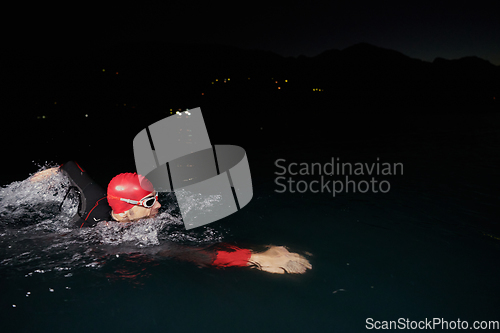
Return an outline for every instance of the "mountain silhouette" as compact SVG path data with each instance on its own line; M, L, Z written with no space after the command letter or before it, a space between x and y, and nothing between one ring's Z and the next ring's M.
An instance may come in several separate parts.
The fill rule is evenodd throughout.
M38 138L32 145L32 155L44 158L56 150L62 154L55 157L64 160L74 158L77 153L108 158L111 147L113 156L130 156L133 137L145 127L178 111L201 106L212 143L223 144L231 137L231 143L261 149L271 142L320 142L336 144L352 139L371 140L378 136L409 131L407 116L466 113L473 114L499 111L499 67L477 57L448 60L437 57L432 63L412 58L399 52L361 43L342 50L327 50L316 56L284 57L269 51L241 49L233 46L210 44L204 45L142 42L118 44L92 48L9 49L8 53L3 49L0 76L2 80L2 105L4 112L4 141L9 142L13 130Z
M340 50L328 50L314 57L284 57L269 51L247 50L225 45L143 42L117 44L95 48L72 48L44 50L15 49L3 54L2 76L5 88L4 106L12 111L25 110L33 115L42 112L52 112L56 101L60 110L67 108L66 114L91 109L102 109L101 115L114 114L109 108L119 105L156 110L184 109L201 105L219 110L234 109L235 105L241 105L241 115L270 114L274 117L300 118L303 112L312 109L332 109L341 114L403 114L407 112L431 113L482 112L498 111L500 68L478 57L467 57L456 60L436 58L433 63L411 58L399 52L362 43ZM225 78L231 79L223 84Z

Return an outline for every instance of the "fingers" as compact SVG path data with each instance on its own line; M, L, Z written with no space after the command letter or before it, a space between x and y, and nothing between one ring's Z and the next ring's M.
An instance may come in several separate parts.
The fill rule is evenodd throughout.
M265 271L271 273L279 274L283 274L287 272L286 271L285 269L281 267L269 266L264 266L260 267L260 270Z
M308 269L312 269L312 265L310 263L307 259L303 259L302 260L298 260L294 261L301 265L307 268Z
M285 266L288 273L301 273L305 272L305 268L296 262L292 261L289 261Z
M312 269L311 263L303 256L296 253L291 253L285 247L280 247L279 250L281 254L290 259L287 263L283 269L288 273L301 273L299 274L305 273L307 269Z
M279 266L261 266L260 269L267 272L278 274L282 274L286 273L293 274L301 274L305 273L308 269L312 269L312 265L306 260L300 261L289 260L284 266L277 267Z
M291 273L298 273L302 274L306 272L308 268L309 269L312 269L312 265L306 260L304 261L289 261L285 267L288 272Z

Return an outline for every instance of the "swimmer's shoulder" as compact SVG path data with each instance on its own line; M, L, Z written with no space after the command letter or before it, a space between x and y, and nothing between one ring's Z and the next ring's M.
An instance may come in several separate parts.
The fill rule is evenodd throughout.
M59 167L54 167L44 170L40 171L36 173L29 178L30 181L33 182L41 181L50 177L54 175L59 171Z

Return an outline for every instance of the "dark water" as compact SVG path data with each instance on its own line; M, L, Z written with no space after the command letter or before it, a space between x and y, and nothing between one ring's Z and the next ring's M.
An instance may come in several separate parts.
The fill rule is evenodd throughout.
M206 227L187 232L183 230L169 195L162 196L163 211L157 219L145 221L124 231L118 226L78 230L65 223L73 208L69 202L64 213L58 213L55 204L64 193L64 179L47 181L38 188L21 179L5 179L0 202L1 235L0 254L1 322L2 332L125 332L150 330L172 332L364 332L367 318L380 321L396 321L401 318L417 321L438 318L449 321L498 321L500 310L499 259L500 251L499 200L500 124L498 115L408 119L399 132L362 140L355 136L335 140L311 131L301 133L304 139L287 141L271 140L272 136L263 129L259 145L246 147L253 179L254 199L240 212ZM328 163L333 157L350 163L399 162L404 164L404 174L375 176L379 181L387 180L391 187L389 193L311 193L277 193L275 161ZM313 269L302 275L276 275L244 268L217 269L148 254L148 250L168 242L199 245L222 241L248 245L282 244L301 254L309 253ZM309 183L320 178L316 175L285 175ZM355 179L370 180L367 175Z

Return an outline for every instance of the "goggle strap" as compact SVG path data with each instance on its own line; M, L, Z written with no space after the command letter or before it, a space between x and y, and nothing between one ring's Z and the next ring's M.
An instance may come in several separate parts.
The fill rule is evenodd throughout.
M137 205L140 202L138 201L132 200L130 199L120 198L120 200L131 204Z

